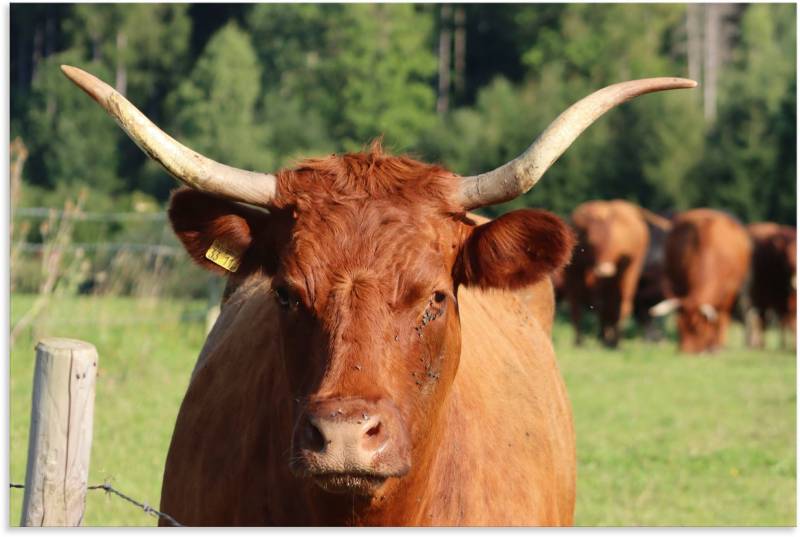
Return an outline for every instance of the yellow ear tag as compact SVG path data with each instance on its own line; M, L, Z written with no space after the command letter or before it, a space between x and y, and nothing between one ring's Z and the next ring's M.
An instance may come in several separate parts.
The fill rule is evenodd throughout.
M217 240L214 241L205 254L205 257L212 262L231 272L236 272L240 264L239 254L233 252Z

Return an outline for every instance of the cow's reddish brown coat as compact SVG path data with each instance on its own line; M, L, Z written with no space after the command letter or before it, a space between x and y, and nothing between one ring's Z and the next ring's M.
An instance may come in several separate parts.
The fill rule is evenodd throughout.
M724 344L731 313L748 272L751 253L751 243L744 226L727 214L711 209L694 209L679 214L674 220L674 226L667 237L665 245L666 283L665 295L680 299L680 308L678 314L678 326L681 350L685 352L699 352L716 350ZM710 304L717 311L717 319L711 321L700 311L703 304Z
M577 233L578 241L572 261L564 271L565 294L570 303L572 319L576 335L576 341L580 341L580 321L583 309L591 305L597 313L600 321L601 337L607 345L617 345L620 325L632 313L634 296L647 250L649 235L648 228L638 206L624 200L598 201L582 203L573 211L571 219ZM617 272L611 277L599 277L594 271L604 263L612 263Z
M161 507L181 522L198 525L269 525L360 524L380 525L571 524L575 495L575 446L570 407L548 335L553 316L552 287L546 276L567 261L572 245L571 233L557 218L543 211L517 211L480 226L450 201L459 179L442 169L401 157L388 157L376 146L367 153L311 161L279 175L278 207L268 216L184 190L173 198L170 216L178 235L199 263L213 239L246 251L218 321L205 344L179 414L166 465ZM411 438L411 469L405 476L389 478L373 497L330 494L289 472L292 432L299 412L308 401L347 396L394 401ZM274 296L278 288L289 289L292 307L280 308ZM512 290L526 293L539 306L526 309ZM215 211L193 212L202 202L215 206ZM434 290L447 295L441 303L432 299Z

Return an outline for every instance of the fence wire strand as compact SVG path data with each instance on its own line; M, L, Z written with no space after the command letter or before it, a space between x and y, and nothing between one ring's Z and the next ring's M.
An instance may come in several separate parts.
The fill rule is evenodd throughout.
M124 500L138 507L148 514L165 520L173 526L182 527L183 525L178 522L171 516L165 513L163 513L153 508L146 503L140 502L128 496L111 486L108 482L104 482L103 484L88 486L86 490L104 490L108 494L112 493L118 496ZM10 483L10 487L13 488L24 489L24 484Z

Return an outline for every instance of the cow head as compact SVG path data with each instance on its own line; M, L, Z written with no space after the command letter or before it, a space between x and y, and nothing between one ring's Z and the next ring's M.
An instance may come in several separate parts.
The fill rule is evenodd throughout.
M714 350L718 342L719 326L719 314L717 308L709 303L700 303L688 297L679 298L675 297L666 299L650 308L650 314L655 317L668 315L673 312L678 313L676 322L680 340L679 347L682 352L689 353L697 353Z
M308 161L274 176L234 169L197 154L166 135L110 87L83 71L63 66L65 73L109 112L136 143L189 188L173 194L169 219L194 260L211 270L232 270L231 279L259 273L272 281L268 296L250 298L268 301L279 324L280 346L288 387L296 404L290 462L295 475L311 479L326 491L372 494L391 477L401 477L414 467L416 454L435 441L435 424L458 368L461 339L458 304L459 285L508 289L529 285L566 263L572 246L571 234L559 219L544 211L520 210L478 226L465 211L511 199L529 190L549 166L592 121L617 104L646 92L696 85L683 79L650 79L613 85L579 101L558 118L523 155L491 172L466 178L407 158L386 156L377 145L367 152Z
M615 286L615 281L630 262L630 259L619 255L619 249L615 247L610 212L605 202L587 202L573 212L572 223L577 235L577 244L573 258L575 269L581 271L580 277L584 285L589 288L611 284Z
M479 226L453 201L459 178L443 169L406 158L387 156L376 143L368 152L308 161L277 175L278 193L268 215L191 189L178 190L172 197L169 213L173 227L193 258L210 270L225 271L205 257L212 245L235 254L240 263L232 278L244 278L256 271L271 279L270 300L275 308L282 338L282 357L296 411L290 468L297 475L311 478L326 490L371 493L389 477L403 476L413 464L414 449L424 444L458 369L461 337L457 294L460 285L488 288L517 288L540 280L567 262L572 245L571 233L561 220L546 211L520 210Z

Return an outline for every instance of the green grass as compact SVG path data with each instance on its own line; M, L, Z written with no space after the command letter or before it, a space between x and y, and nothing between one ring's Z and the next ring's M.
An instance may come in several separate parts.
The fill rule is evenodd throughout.
M55 299L46 317L33 333L24 333L14 345L11 353L10 384L10 478L13 482L24 483L30 413L35 341L42 335L79 338L93 343L98 348L99 366L96 388L94 431L89 482L94 485L109 477L113 486L136 499L158 508L164 462L176 416L196 357L204 339L204 320L194 320L204 314L204 302L182 303L154 302L121 298L84 298ZM155 525L155 518L114 496L107 497L102 491L88 491L84 525ZM24 313L33 300L31 296L13 296L11 304L12 323ZM10 524L18 525L21 512L22 490L11 490Z
M559 323L553 336L575 415L578 457L578 483L576 517L577 525L784 525L796 525L796 362L794 352L775 350L777 337L770 337L771 350L755 351L742 349L743 335L740 326L734 326L729 338L729 349L714 355L689 356L677 354L674 338L659 343L625 340L617 351L607 350L588 338L585 348L572 347L572 329Z
M655 344L636 339L624 340L620 349L610 352L588 337L584 348L573 347L571 328L558 319L553 337L574 410L578 442L578 490L576 525L795 525L796 365L794 352L777 351L775 334L771 334L770 351L743 350L741 328L734 326L727 350L711 356L690 357L677 354L674 339ZM13 482L24 482L35 339L44 335L81 338L96 344L100 357L90 478L96 484L109 477L113 485L134 498L158 507L163 464L176 414L195 360L204 339L204 302L150 302L126 298L56 298L46 317L34 329L22 335L12 348L10 370L10 477ZM155 519L118 498L92 491L88 492L85 525L154 525ZM24 313L34 297L12 295L12 323ZM11 490L10 524L18 525L22 491Z

